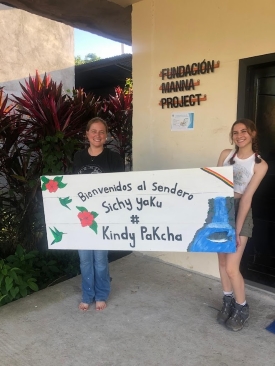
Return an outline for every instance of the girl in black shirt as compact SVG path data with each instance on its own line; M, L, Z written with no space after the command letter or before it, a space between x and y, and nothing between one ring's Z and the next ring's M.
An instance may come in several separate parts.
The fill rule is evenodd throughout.
M94 174L101 173L120 172L124 171L124 164L119 154L108 149L104 149L104 144L107 139L108 128L106 122L100 118L96 117L89 121L86 127L86 135L90 145L89 148L79 151L74 155L73 170L74 174ZM106 306L106 301L110 292L110 281L108 261L108 250L79 250L80 264L82 279L82 300L79 306L80 310L86 311L91 303L95 301L96 310L103 310Z

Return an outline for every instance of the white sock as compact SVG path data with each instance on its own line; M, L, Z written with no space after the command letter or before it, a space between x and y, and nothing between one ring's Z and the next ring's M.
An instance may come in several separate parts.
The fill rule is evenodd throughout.
M243 303L242 303L238 305L245 306L246 304L246 299Z
M223 292L225 296L228 296L233 297L233 291L228 292L224 291Z

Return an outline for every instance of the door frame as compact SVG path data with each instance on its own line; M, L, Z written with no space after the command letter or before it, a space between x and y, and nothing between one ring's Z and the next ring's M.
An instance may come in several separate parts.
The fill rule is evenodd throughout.
M275 53L268 54L252 57L241 59L239 61L238 85L237 106L237 119L246 118L251 118L249 111L250 102L249 104L251 81L251 73L249 68L255 66L267 66L275 63ZM255 282L246 278L244 274L245 282L251 285L265 290L271 292L275 293L275 288L265 285L260 282ZM247 249L246 247L241 263L241 270L242 268L242 264L245 259L245 256L248 255Z
M239 62L238 84L237 107L237 119L244 118L248 118L248 103L249 89L250 79L248 71L249 67L263 64L274 63L275 61L275 53L270 53L272 54L267 54L263 55L240 59Z

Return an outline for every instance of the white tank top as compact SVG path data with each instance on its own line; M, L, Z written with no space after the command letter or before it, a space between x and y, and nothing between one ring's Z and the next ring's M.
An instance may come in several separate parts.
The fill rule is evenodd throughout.
M233 176L234 190L236 193L243 194L253 175L254 175L255 155L256 154L254 154L249 157L245 159L239 159L236 154L234 158L235 163L232 165L233 167ZM234 154L236 150L232 150L226 158L223 163L223 166L230 166L230 161L229 161Z

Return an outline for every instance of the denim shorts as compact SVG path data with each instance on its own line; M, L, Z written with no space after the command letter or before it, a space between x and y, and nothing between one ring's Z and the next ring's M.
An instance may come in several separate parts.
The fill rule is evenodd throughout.
M252 237L253 226L252 209L250 208L246 217L243 224L242 228L240 232L240 236L244 236L250 238ZM236 198L238 199L234 199L235 213L235 221L236 219L239 207L240 199L241 198Z

